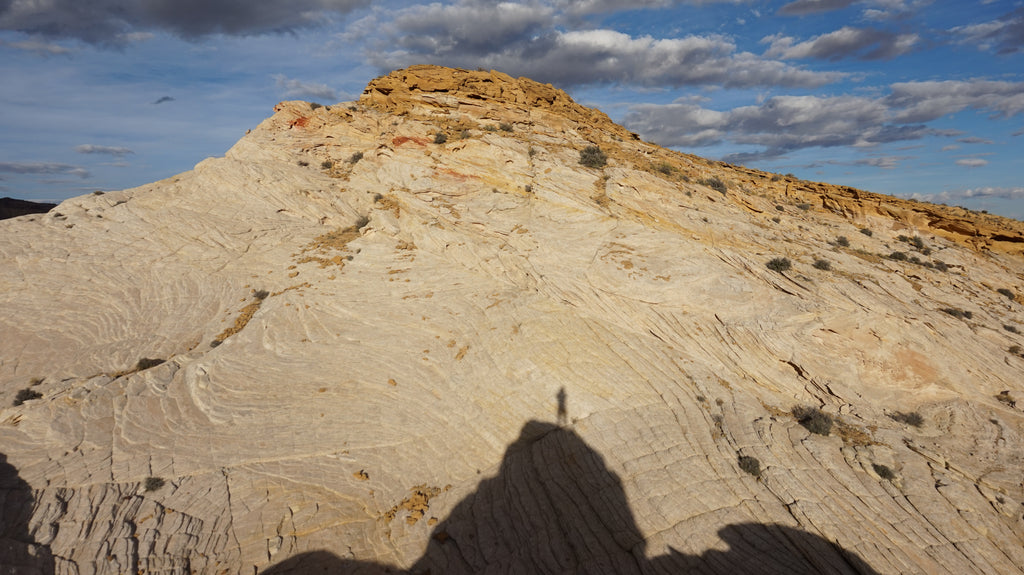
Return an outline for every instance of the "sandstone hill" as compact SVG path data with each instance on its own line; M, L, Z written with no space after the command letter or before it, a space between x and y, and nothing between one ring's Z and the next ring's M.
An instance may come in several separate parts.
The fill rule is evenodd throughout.
M139 188L71 198L47 213L0 221L0 567L16 573L745 573L1021 573L1024 565L1024 364L1024 227L1020 222L728 165L658 148L550 86L497 73L414 67L372 81L359 101L326 107L286 101L222 157L204 160L193 171Z

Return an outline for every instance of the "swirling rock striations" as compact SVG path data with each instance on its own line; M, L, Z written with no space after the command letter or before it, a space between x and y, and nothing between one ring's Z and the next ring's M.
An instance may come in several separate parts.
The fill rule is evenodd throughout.
M360 100L327 107L287 101L225 154L174 178L133 189L71 198L49 212L0 221L0 513L0 566L44 573L575 572L1020 573L1024 560L1024 450L1022 260L1020 222L725 165L651 145L552 87L498 73L415 66L372 81ZM581 165L581 151L598 146L605 160Z

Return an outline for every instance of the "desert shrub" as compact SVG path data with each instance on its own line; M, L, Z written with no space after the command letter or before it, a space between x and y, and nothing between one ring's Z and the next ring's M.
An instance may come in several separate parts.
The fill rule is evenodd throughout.
M873 235L873 231L871 229L867 228L863 228L858 231L863 234L870 237Z
M310 103L310 106L312 110L315 110L319 108L323 107L321 104L313 102L314 103Z
M141 358L136 365L136 370L140 371L148 369L159 365L165 362L165 359L151 358Z
M796 205L797 208L802 210L805 211L809 210L811 208L811 204L807 203L801 203Z
M909 240L909 243L919 250L924 250L926 246L925 245L923 240L919 236L915 236Z
M537 153L535 149L532 146L528 148L528 157L533 158L536 154Z
M896 412L889 415L890 418L896 421L916 427L921 427L924 422L923 416L922 416L917 412L903 413L905 412Z
M301 167L307 167L309 166L309 162L304 160L300 160L296 163Z
M933 260L932 265L933 269L944 272L948 271L948 265L940 260Z
M922 261L916 256L911 256L906 260L910 263L918 265L922 265Z
M772 221L776 223L780 223L781 222L781 218L777 216L776 216L772 218Z
M532 193L532 185L528 184L527 183L524 187L524 191L527 193Z
M460 132L459 137L461 139L467 139L471 137L471 132L469 129L465 129Z
M150 492L158 490L165 485L165 479L158 477L154 477L150 476L152 477L147 477L144 481L144 489L146 492Z
M363 152L359 151L352 154L348 159L348 163L354 164L360 161L364 156Z
M447 140L447 136L444 132L439 132L435 134L434 141L435 144L444 144Z
M771 260L766 264L767 268L773 271L780 272L780 273L790 269L791 267L791 263L788 258L775 258Z
M777 211L784 212L785 210L785 208L781 205L776 205L775 208Z
M370 219L365 215L361 215L356 219L355 227L357 230L361 230L365 227L370 223Z
M819 409L808 406L797 406L792 409L791 412L798 422L802 426L812 433L828 436L834 422L830 416Z
M719 192L726 195L727 189L726 184L720 180L716 175L715 177L702 179L696 183L706 186Z
M906 252L895 251L889 254L888 258L895 261L907 261L908 257Z
M253 297L258 300L262 300L269 296L269 292L266 290L257 290L253 292Z
M18 391L13 402L13 406L18 406L23 404L26 401L43 398L43 395L39 392L30 388L25 388Z
M93 195L104 195L105 192L98 190L93 192Z
M219 346L223 343L222 340L215 339L210 342L210 346L211 348L215 348Z
M760 461L755 457L744 455L738 456L738 462L740 469L755 477L759 477L761 473Z
M962 309L949 307L950 308L943 308L939 311L941 311L959 319L971 319L973 315L972 312L963 310Z
M817 259L812 266L816 268L823 271L827 271L831 270L831 264L826 260L821 259Z
M1003 325L1003 329L1009 332L1014 333L1020 333L1017 327L1013 325L1007 324Z
M594 168L600 168L606 165L607 161L607 156L597 145L590 145L581 150L580 155L579 163L587 167Z
M1020 354L1022 350L1021 346L1017 345L1013 345L1008 348L1008 352L1014 355L1018 355Z
M995 291L1006 297L1012 301L1015 300L1015 296L1014 292L1009 289L1005 288L999 288Z
M673 175L676 171L676 168L668 162L662 161L654 166L655 171L663 174L669 176Z
M895 474L892 469L885 465L872 463L872 467L876 474L883 479L888 480L892 480L896 478Z
M783 177L779 174L773 174L772 178L771 176L771 181L774 182L780 181L782 178Z
M502 131L508 132L512 132L513 130L513 126L509 123L508 123L503 122L499 124L499 129Z
M333 166L333 161L329 160L324 160L321 164L321 168L327 170L331 169Z
M849 247L850 244L848 239L844 236L838 236L835 241L835 244L842 247Z

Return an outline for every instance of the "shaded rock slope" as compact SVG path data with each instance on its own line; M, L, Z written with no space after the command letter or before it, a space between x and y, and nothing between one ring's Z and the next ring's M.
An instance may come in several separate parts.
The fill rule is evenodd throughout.
M1024 564L1024 386L1022 382L1024 227L1019 222L723 164L653 146L553 87L500 74L415 66L372 81L359 101L326 107L287 101L225 154L176 177L138 188L72 198L50 212L0 221L0 565L38 573L574 572L597 573L1020 573ZM607 161L580 164L587 146L599 146Z

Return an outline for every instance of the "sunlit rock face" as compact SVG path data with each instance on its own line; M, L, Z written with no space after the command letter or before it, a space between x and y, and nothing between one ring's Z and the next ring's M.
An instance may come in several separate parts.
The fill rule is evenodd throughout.
M71 198L49 212L0 221L0 565L20 573L509 573L1019 573L1024 562L1022 329L1023 227L1018 222L713 162L651 145L555 88L498 73L415 66L372 81L359 101L325 107L286 101L226 153L184 174L139 188Z

